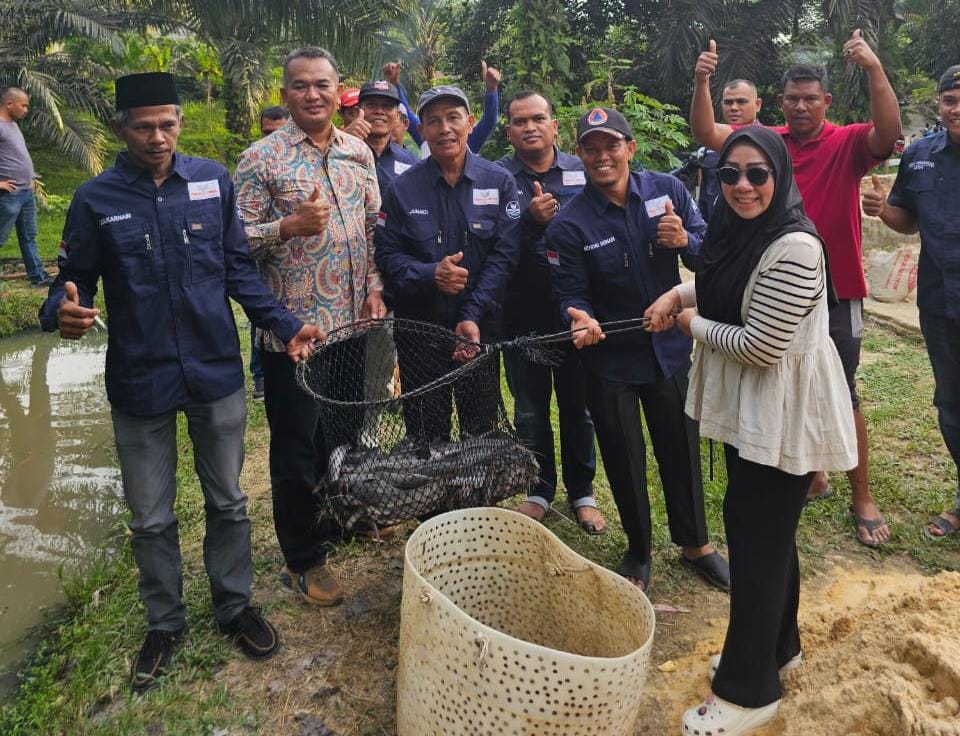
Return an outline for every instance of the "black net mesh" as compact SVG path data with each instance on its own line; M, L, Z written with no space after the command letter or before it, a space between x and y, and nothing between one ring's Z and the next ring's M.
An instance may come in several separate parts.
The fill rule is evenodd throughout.
M376 528L459 508L489 505L532 488L539 471L534 455L520 444L508 419L500 392L498 347L468 343L449 330L436 325L404 319L364 320L331 332L325 343L297 368L301 387L319 402L324 439L329 456L326 473L318 488L322 514L335 520L347 532L366 527ZM465 350L477 353L472 359L458 363L453 354Z

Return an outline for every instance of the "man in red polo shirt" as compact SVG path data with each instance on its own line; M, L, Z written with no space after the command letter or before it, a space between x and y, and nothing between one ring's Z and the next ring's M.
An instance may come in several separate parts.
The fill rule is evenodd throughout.
M855 390L855 373L859 363L862 328L862 299L867 295L862 265L860 180L869 170L889 157L901 132L899 104L879 59L856 29L841 51L846 62L858 65L868 76L871 122L837 126L824 119L833 97L827 90L825 70L814 65L798 65L788 69L783 78L783 92L777 97L787 125L773 128L782 135L793 160L794 174L807 213L827 246L833 283L840 302L830 312L830 332L844 366L853 405L859 454L859 466L847 473L852 490L852 511L858 541L873 548L889 542L889 530L873 499L867 479L867 442L866 427ZM695 87L691 108L691 126L696 141L718 151L734 127L716 123L710 92L710 77L717 67L718 58L715 41L710 41L710 49L699 56L695 69ZM811 488L810 498L829 493L826 475L818 472Z

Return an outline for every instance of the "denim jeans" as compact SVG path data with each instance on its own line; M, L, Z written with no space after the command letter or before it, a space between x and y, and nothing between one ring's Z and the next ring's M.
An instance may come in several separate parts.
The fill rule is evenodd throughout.
M540 497L549 503L554 501L558 477L555 458L555 448L551 417L551 394L556 391L559 419L562 474L568 500L571 504L581 498L592 496L592 484L596 468L594 441L594 426L586 407L585 380L579 357L571 348L560 367L553 368L534 364L509 350L503 354L507 382L515 402L514 422L517 433L522 442L533 451L540 466L540 473L537 485L528 495Z
M937 408L939 424L944 441L960 474L960 320L955 320L937 315L926 314L921 311L920 322L935 380L934 404ZM958 488L956 507L960 508L960 488Z
M177 492L176 473L178 457L176 409L154 417L129 416L113 408L112 413L116 445L126 500L133 516L128 525L132 533L131 545L140 573L139 588L150 629L177 631L185 626L185 607L182 601L182 570L177 519L174 508ZM203 492L206 524L202 555L210 584L214 617L219 623L228 623L250 603L252 578L250 524L246 511L246 497L238 487L244 456L244 434L246 423L246 401L242 390L210 402L189 402L181 408L187 419L189 434L193 444L195 469Z
M46 277L37 249L36 240L37 231L36 220L36 203L33 191L28 186L11 193L0 191L0 248L4 245L15 225L21 252L28 278L32 281L40 281Z
M249 323L251 338L251 348L249 368L252 377L256 380L263 380L263 371L261 365L260 354L260 350L257 345L256 336L256 327L251 323Z

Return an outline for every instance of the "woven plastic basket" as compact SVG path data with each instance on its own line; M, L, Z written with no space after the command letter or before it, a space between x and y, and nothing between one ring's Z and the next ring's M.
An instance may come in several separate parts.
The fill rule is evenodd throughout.
M633 734L655 628L654 610L646 597L626 580L576 554L539 523L516 512L494 508L475 508L443 514L427 521L414 532L406 544L398 675L398 736L463 736L486 734L493 736L612 736Z

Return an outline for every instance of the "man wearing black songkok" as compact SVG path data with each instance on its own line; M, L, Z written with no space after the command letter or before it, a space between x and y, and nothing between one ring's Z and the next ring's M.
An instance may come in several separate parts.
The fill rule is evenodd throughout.
M101 276L110 324L105 376L126 500L131 510L131 545L140 573L140 596L146 608L149 631L132 671L132 688L139 692L152 687L167 667L185 626L177 519L175 515L178 411L186 416L205 504L204 562L210 580L214 618L248 656L259 660L271 656L279 646L278 632L250 605L252 576L250 525L238 479L243 462L246 409L238 335L228 297L237 301L254 323L281 336L293 361L307 356L313 339L323 336L315 325L305 325L280 305L262 282L249 255L229 173L220 163L176 153L176 144L183 123L173 76L163 72L124 76L116 82L116 114L110 127L126 145L112 168L77 189L68 213L59 253L59 274L39 315L42 327L69 339L80 339L100 317L92 304Z

